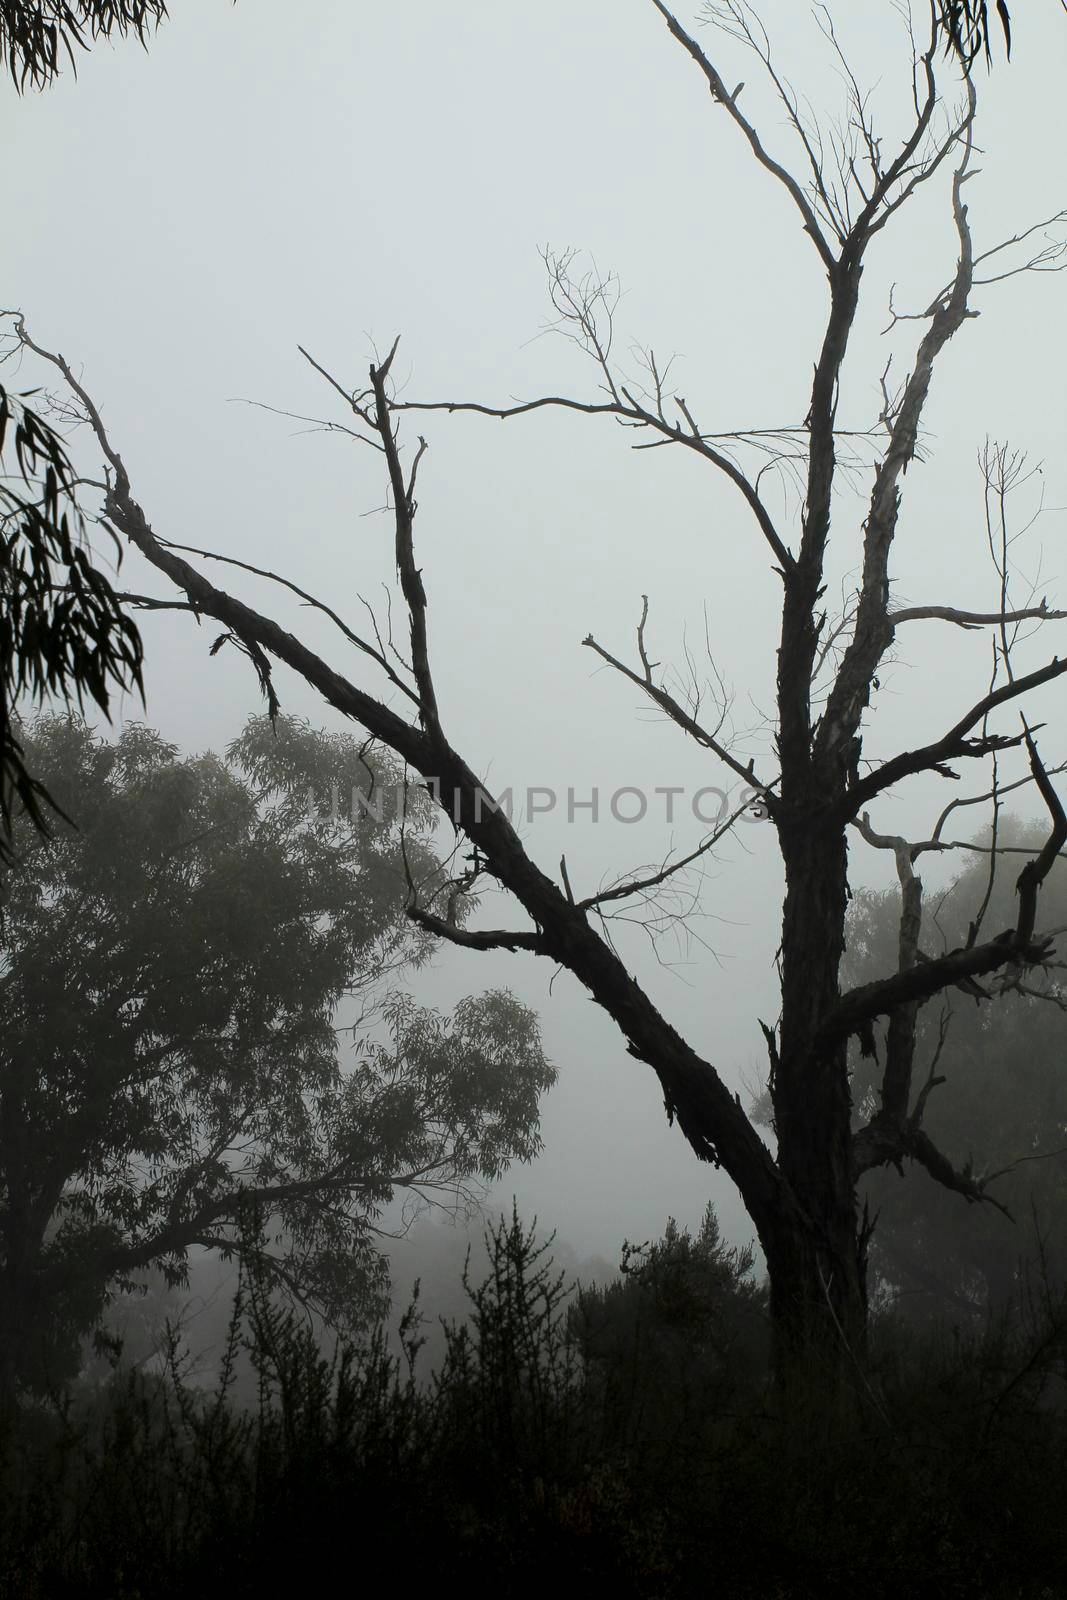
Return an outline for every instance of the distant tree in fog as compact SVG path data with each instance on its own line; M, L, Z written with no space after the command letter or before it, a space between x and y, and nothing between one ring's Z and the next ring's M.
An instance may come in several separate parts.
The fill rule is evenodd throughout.
M871 1239L874 1280L911 1318L942 1314L955 1318L1004 1312L1044 1282L1056 1292L1067 1287L1067 984L1060 966L1044 972L1012 975L1013 981L946 990L941 1002L919 1014L916 1041L921 1081L933 1083L922 1117L936 1143L961 1171L971 1165L977 1181L999 1172L994 1193L1010 1215L987 1205L959 1206L958 1197L921 1173L906 1183L892 1166L871 1171L864 1180L863 1195L877 1226ZM849 909L843 970L849 984L863 984L885 968L899 939L900 892L858 891ZM977 840L946 896L929 897L919 947L929 956L967 940L968 924L988 885L991 840L988 832ZM1000 822L998 846L1025 853L995 857L999 865L988 914L998 928L1010 920L1016 872L1010 866L1041 846L1040 826ZM880 1060L856 1052L853 1061L853 1094L857 1119L864 1121L878 1103ZM1045 914L1051 926L1067 927L1067 861L1058 861L1045 886Z
M150 1265L181 1283L190 1246L256 1255L281 1287L350 1325L378 1312L385 1276L374 1225L393 1193L450 1197L538 1150L538 1098L553 1080L533 1013L501 991L466 999L445 1017L387 986L428 959L432 941L403 915L409 872L443 911L448 875L427 842L431 802L419 788L403 793L395 764L375 756L373 772L352 737L320 734L292 720L253 720L226 755L185 759L147 727L131 725L110 745L77 718L50 717L24 731L26 750L69 817L46 838L23 816L15 834L16 860L3 871L4 914L0 968L0 1376L38 1386L63 1380L108 1296ZM371 809L332 816L330 790L367 792L373 778L380 792ZM360 1014L379 1000L379 1027Z

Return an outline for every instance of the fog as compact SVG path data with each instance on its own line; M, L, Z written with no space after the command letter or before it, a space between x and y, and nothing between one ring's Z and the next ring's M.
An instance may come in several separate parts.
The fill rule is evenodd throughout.
M826 300L822 269L785 198L761 172L650 5L637 0L316 5L183 0L148 48L100 45L44 95L0 89L6 143L4 304L19 304L36 339L70 359L95 398L156 533L284 573L354 621L394 578L380 462L347 439L262 408L344 421L343 405L296 350L299 343L349 388L399 333L398 375L409 398L487 400L561 393L594 399L598 376L572 345L551 334L541 247L577 247L620 276L616 342L676 354L678 386L707 430L801 423ZM580 644L587 634L629 662L645 593L652 658L705 672L707 643L729 694L735 748L767 769L779 582L740 499L701 463L671 450L638 451L611 421L554 411L503 422L445 412L407 418L406 440L426 434L417 534L441 712L450 740L495 789L601 792L601 820L559 806L521 828L538 864L555 875L562 854L577 893L698 842L704 829L683 806L670 826L659 803L634 825L613 819L606 801L624 786L740 787ZM500 984L537 1009L560 1080L543 1104L543 1155L509 1173L488 1204L534 1215L582 1257L616 1258L622 1240L657 1236L669 1214L694 1225L711 1197L732 1240L753 1232L725 1175L701 1165L665 1118L657 1083L571 978L528 956L446 950L412 984L420 1000L440 1004ZM1056 280L1030 276L977 291L980 316L955 338L936 375L923 460L909 470L895 572L902 599L989 609L998 595L985 544L977 450L986 437L1008 440L1044 464L1044 510L1018 554L1038 593L1064 591L1064 301ZM747 820L715 852L688 922L653 945L641 928L618 924L616 942L658 1006L746 1099L766 1072L760 1018L773 1021L781 880L771 829ZM1062 91L1067 31L1053 5L1026 9L1023 65L979 74L981 174L966 190L979 251L1061 207ZM932 185L887 228L872 253L840 412L864 427L875 419L886 358L904 371L918 325L905 320L884 337L891 284L898 309L922 310L953 272L956 247L944 184ZM253 671L234 651L208 659L213 633L184 617L145 616L147 707L127 697L118 719L145 719L187 751L223 748L260 704ZM866 749L879 757L934 736L982 695L989 669L988 639L920 622L884 675ZM893 6L841 8L840 38L892 133L908 117L908 40ZM816 20L790 0L768 0L762 11L782 69L820 111L841 105L842 82ZM384 688L330 627L269 584L216 568L218 580L296 629L363 687ZM878 803L876 827L920 833L944 805L943 782L912 781ZM777 150L796 153L751 60L709 36ZM864 477L837 508L833 582L845 593L855 576ZM330 728L343 724L302 682L278 667L282 708ZM855 845L852 884L888 882L891 861ZM128 556L122 585L160 595L160 579ZM774 502L794 534L797 497L784 482ZM1034 698L1034 717L1059 718L1062 690ZM1024 668L1051 655L1049 633L1019 653ZM485 925L507 926L515 912L489 898Z

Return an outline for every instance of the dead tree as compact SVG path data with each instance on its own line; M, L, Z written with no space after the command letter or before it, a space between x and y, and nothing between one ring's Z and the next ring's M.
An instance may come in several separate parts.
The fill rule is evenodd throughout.
M618 375L610 345L611 280L576 277L571 256L547 257L553 301L561 325L597 364L598 397L545 396L522 404L398 400L390 383L396 347L371 367L367 386L351 390L313 361L351 413L345 429L376 452L389 486L398 576L410 627L406 657L376 626L363 635L285 577L277 580L328 614L404 700L403 714L340 673L280 624L209 579L199 552L155 534L90 395L62 357L42 350L21 327L22 344L56 366L83 409L106 463L102 515L173 585L177 598L129 597L215 619L250 658L270 694L272 659L283 662L430 782L470 850L470 873L456 881L459 894L484 875L510 893L527 922L501 929L458 926L411 901L410 916L461 947L532 951L572 972L617 1024L629 1051L656 1072L667 1109L699 1159L722 1166L737 1186L767 1255L780 1372L816 1353L840 1371L863 1358L867 1224L857 1213L856 1181L872 1162L914 1160L974 1202L988 1198L983 1186L943 1158L920 1128L925 1089L912 1093L916 1010L949 986L1046 963L1052 944L1037 927L1038 890L1067 836L1067 822L1030 728L993 727L996 717L1067 673L1067 659L1008 676L978 695L938 739L879 761L863 758L863 721L879 671L901 628L921 617L997 630L1017 618L1063 618L1043 604L976 616L942 604L894 611L890 599L891 562L906 469L916 458L924 409L942 352L972 316L976 288L1015 271L1059 266L1064 247L1053 240L1020 259L1005 253L1034 232L976 253L963 196L970 174L976 91L967 70L942 52L937 6L930 6L926 44L915 50L909 129L892 151L875 132L866 102L827 21L826 33L851 85L847 119L823 139L781 76L759 22L735 0L715 8L718 24L753 53L780 99L804 164L798 177L773 154L706 51L660 0L651 2L708 87L711 112L778 184L822 264L829 295L805 421L744 435L705 432L650 351L641 385ZM404 450L401 415L443 409L506 418L545 407L614 419L637 432L637 444L687 451L733 485L781 580L774 770L759 772L733 754L727 738L656 676L641 627L634 667L585 640L713 759L760 794L785 863L780 1017L765 1026L777 1153L773 1155L716 1068L679 1034L627 969L603 931L606 908L657 889L684 861L628 877L604 893L577 898L563 863L558 880L539 867L447 732L434 685L426 591L415 550L416 482L427 444ZM899 969L851 993L840 991L851 835L883 842L866 815L894 785L921 774L948 776L1013 752L1023 756L1050 815L1049 841L1020 874L1016 925L924 961L917 958L914 847L894 839L906 904ZM895 392L884 383L882 413L872 428L846 431L837 421L839 383L856 317L867 250L918 190L943 179L959 246L955 270L914 321L919 331L908 376ZM882 1106L867 1128L853 1132L847 1057L850 1038L872 1050L881 1018L889 1019ZM861 574L854 602L835 623L824 608L830 535L852 541ZM772 512L753 468L761 453L793 472L800 485L799 513L786 528ZM860 528L834 526L834 484L849 466L869 474L869 501ZM952 77L955 111L939 95L938 74Z

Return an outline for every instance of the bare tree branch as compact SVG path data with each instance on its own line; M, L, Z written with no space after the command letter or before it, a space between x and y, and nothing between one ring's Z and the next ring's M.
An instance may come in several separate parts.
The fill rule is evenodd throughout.
M462 947L479 950L502 949L515 953L521 950L542 954L546 952L541 938L535 933L507 930L470 930L461 928L414 905L409 905L406 912L407 916L418 925L449 942Z
M942 605L935 605L908 607L888 613L887 619L893 628L907 621L928 619L945 620L967 630L987 625L1001 626L1005 624L1033 620L1039 621L1067 619L1067 611L1051 609L1044 599L1037 606L1021 608L1004 612L972 612Z
M646 893L662 885L685 868L708 853L735 825L740 818L751 809L752 801L746 801L690 853L672 862L667 862L658 870L644 877L629 878L579 902L579 908L583 910L599 909L606 904ZM765 789L761 794L761 802L767 793Z
M588 634L582 642L615 670L637 686L698 744L710 750L737 775L754 787L765 789L755 778L752 764L746 765L738 760L717 738L706 730L663 688L655 683L644 647L644 628L647 617L647 596L642 596L644 610L638 634L638 645L642 660L643 673L638 673L616 658Z
M1046 666L990 692L978 702L940 739L926 746L899 754L854 783L845 793L843 804L850 818L879 793L904 778L925 771L938 771L948 777L943 764L952 759L981 757L997 750L1015 747L1024 742L1024 736L990 735L984 738L967 739L968 732L991 711L1067 673L1067 659L1054 658Z
M469 412L503 420L545 408L558 407L590 415L608 415L636 426L650 428L661 434L661 443L680 445L694 451L712 464L734 484L748 504L765 539L773 551L780 570L787 571L793 564L793 557L778 534L773 521L757 490L740 468L710 442L711 436L703 435L686 411L684 400L678 401L688 426L673 425L638 403L627 390L622 401L584 402L562 396L547 396L498 408L477 402L398 400L390 401L392 411L424 411Z
M976 105L973 88L969 85L968 113L957 136L963 139L963 155L953 180L952 204L961 250L952 291L937 309L916 354L915 362L890 431L887 449L875 477L865 529L862 580L852 639L845 653L816 736L816 753L825 757L846 748L855 736L877 667L893 636L888 612L890 552L896 533L900 496L897 483L915 454L919 427L938 356L969 315L968 300L972 278L972 248L966 208L961 198L971 152L970 127Z
M705 77L714 100L725 108L748 142L756 159L786 190L800 214L805 228L828 271L833 273L836 263L832 250L821 229L817 218L800 185L794 177L766 151L756 130L739 109L736 97L728 91L722 78L705 53L661 0L651 0L672 35L688 53Z
M367 729L433 783L447 816L471 838L498 880L513 893L537 927L540 952L570 969L619 1025L631 1054L653 1066L663 1088L665 1105L700 1158L725 1167L739 1187L752 1216L764 1222L795 1206L770 1154L741 1107L717 1073L661 1015L585 915L530 859L509 820L441 732L411 726L379 701L355 687L270 618L228 595L157 538L130 492L129 479L97 409L62 357L35 346L24 333L25 344L58 369L80 400L114 476L104 504L108 518L154 566L175 583L200 613L217 618L238 637L290 665L332 705ZM393 501L402 580L415 608L426 604L411 548L412 479L403 480L384 391L388 368L386 362L370 372L385 453L392 456L391 477L402 493Z
M415 704L419 704L418 694L397 673L388 659L380 641L374 646L353 631L331 607L283 576L238 559L207 550L161 539L161 544L171 549L228 565L274 582L296 595L308 606L325 614L336 626L348 641L378 664L393 684Z
M1024 736L1035 781L1045 801L1052 825L1042 850L1025 865L1016 883L1019 905L1016 926L980 946L974 942L932 960L918 962L892 976L864 985L845 995L823 1021L821 1031L827 1039L858 1033L868 1048L871 1024L878 1016L891 1015L895 1007L926 1000L952 984L1009 968L1018 970L1050 963L1053 934L1035 935L1037 895L1067 839L1067 815L1043 767L1029 728L1024 724ZM909 871L912 847L901 840Z

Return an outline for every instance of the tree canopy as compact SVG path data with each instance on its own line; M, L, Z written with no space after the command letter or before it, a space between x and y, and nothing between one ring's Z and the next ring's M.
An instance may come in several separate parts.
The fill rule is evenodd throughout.
M450 885L430 843L431 802L422 790L403 790L395 765L376 757L373 771L352 737L324 735L292 720L253 719L225 755L184 758L149 727L131 725L111 744L78 719L51 715L25 733L26 750L70 817L45 838L22 816L16 829L17 860L4 871L3 1037L0 1043L0 1295L5 1355L24 1380L42 1383L61 1373L109 1292L152 1264L180 1283L192 1246L255 1255L279 1284L349 1325L378 1309L386 1273L373 1241L375 1225L393 1193L451 1193L537 1151L538 1099L553 1079L533 1013L501 991L466 999L448 1016L418 1006L386 983L428 957L428 939L402 915L410 877L442 904ZM366 794L377 783L377 805L334 816L330 792Z

